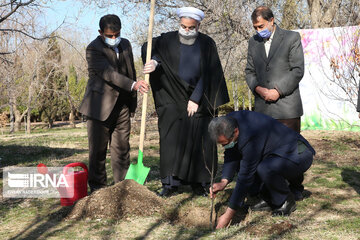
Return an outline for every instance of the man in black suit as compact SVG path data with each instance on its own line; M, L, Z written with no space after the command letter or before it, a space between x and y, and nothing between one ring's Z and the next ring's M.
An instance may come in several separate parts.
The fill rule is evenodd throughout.
M262 182L261 198L264 199L252 207L253 211L268 210L272 210L273 215L288 215L296 209L296 204L292 193L288 185L301 186L303 181L299 182L298 176L303 174L311 165L315 151L310 145L306 139L296 132L270 117L260 113L245 111L231 112L226 116L215 118L209 123L209 131L211 138L225 147L224 163L221 182L213 184L213 189L210 189L211 193L211 197L215 197L216 193L224 189L232 179L236 171L239 171L237 178L236 186L230 199L229 206L226 211L219 219L217 228L221 228L227 226L238 208L244 206L244 200L247 195L258 182Z
M130 114L135 112L136 104L136 91L143 93L148 90L148 86L145 81L136 81L136 76L131 45L128 40L120 37L121 22L118 16L110 14L103 16L100 20L100 34L95 40L90 43L86 49L86 57L88 64L89 78L85 94L79 110L83 114L87 117L87 122L89 149L89 172L88 183L92 191L107 185L107 178L105 165L107 148L108 143L110 143L111 162L114 176L114 183L118 182L124 179L130 164L129 154Z

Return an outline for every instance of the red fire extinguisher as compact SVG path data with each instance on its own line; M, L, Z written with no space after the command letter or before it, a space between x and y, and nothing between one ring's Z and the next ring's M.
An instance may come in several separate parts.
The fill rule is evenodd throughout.
M61 195L62 190L63 191L72 192L73 190L73 197L69 198L61 197L60 200L61 206L70 206L74 204L74 202L86 196L87 196L87 189L88 169L87 167L84 163L78 162L74 163L71 163L65 166L63 170L63 175L64 175L69 186L68 188L58 189ZM78 166L83 168L83 170L79 171L68 172L68 169L72 167L78 167Z

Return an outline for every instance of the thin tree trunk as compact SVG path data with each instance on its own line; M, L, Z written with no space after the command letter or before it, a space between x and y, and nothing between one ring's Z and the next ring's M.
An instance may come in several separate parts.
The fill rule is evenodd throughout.
M16 104L14 104L13 109L14 107L14 112L15 120L14 125L15 123L14 127L14 131L17 132L21 130L21 120L22 120L20 111L17 108Z
M31 110L32 109L28 108L27 113L27 134L30 134L31 132Z
M249 111L252 111L252 106L251 97L251 93L252 95L250 88L248 91L249 108Z
M74 128L76 127L75 122L75 112L74 108L71 108L71 111L69 117L70 125L73 129Z
M235 78L232 82L233 92L232 90L234 105L234 110L237 111L239 110L238 98L237 93L237 86Z
M10 134L13 133L14 133L14 122L15 120L14 115L14 111L12 102L11 100L9 106L10 104L10 132L9 130Z
M76 113L75 109L76 109L72 100L70 93L69 86L68 77L67 75L65 80L66 84L66 93L71 110L69 117L70 125L70 126L74 128L76 127L75 122L75 111Z

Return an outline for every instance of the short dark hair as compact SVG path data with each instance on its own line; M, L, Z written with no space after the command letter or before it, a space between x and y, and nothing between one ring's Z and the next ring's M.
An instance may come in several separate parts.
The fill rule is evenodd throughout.
M222 117L213 118L209 124L208 129L210 136L213 141L217 141L218 137L223 136L228 139L232 138L234 134L235 129L239 127L238 126L237 120L229 116L220 116Z
M261 16L264 20L269 21L273 18L274 18L273 12L272 11L269 7L265 6L258 6L253 12L251 16L252 22L256 23L257 22L257 18Z
M102 17L101 18L99 22L99 26L101 31L104 32L105 29L109 29L113 31L119 31L121 28L121 22L120 18L116 15L112 14L109 14Z

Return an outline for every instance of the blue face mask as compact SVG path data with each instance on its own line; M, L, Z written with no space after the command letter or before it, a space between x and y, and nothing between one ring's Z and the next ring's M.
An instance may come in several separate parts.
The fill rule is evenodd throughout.
M266 28L265 29L259 32L256 33L262 38L265 39L270 38L270 37L272 33L271 31Z
M105 37L104 36L105 43L110 47L117 47L121 41L121 37L120 36L114 39Z
M233 142L228 143L228 144L223 146L225 150L226 149L230 149L234 147L237 142L231 141Z

